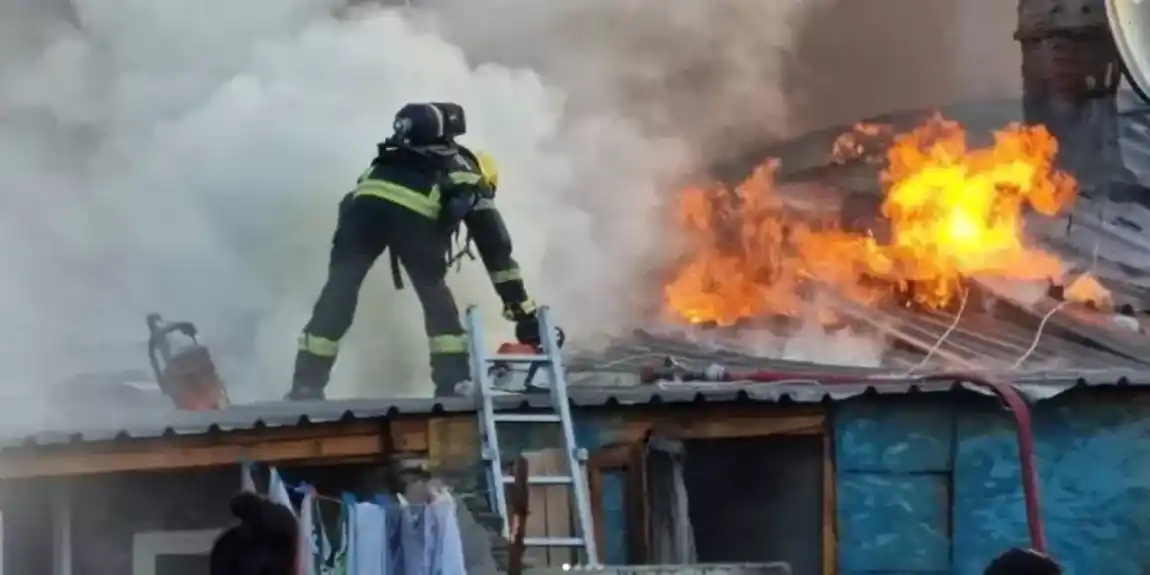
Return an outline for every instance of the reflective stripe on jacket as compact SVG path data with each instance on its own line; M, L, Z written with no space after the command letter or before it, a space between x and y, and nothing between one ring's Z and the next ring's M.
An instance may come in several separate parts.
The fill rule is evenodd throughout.
M438 185L432 187L429 192L424 193L386 181L368 178L361 181L354 192L356 197L367 196L376 197L393 202L431 219L438 219L441 208L441 197Z

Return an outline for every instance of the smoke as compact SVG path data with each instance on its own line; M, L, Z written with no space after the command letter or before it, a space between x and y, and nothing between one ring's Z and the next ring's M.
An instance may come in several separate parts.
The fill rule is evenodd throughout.
M10 334L0 352L0 390L25 412L44 385L75 374L144 366L145 312L195 321L205 335L237 400L271 399L287 389L295 340L323 280L336 205L389 129L392 112L405 101L452 100L467 107L471 132L465 142L491 151L502 165L500 199L529 288L539 300L553 304L576 347L590 348L633 329L658 302L655 272L676 250L663 228L663 191L733 153L883 105L880 95L822 118L818 110L844 83L827 83L808 67L831 40L815 17L850 1L647 0L544 3L527 0L435 1L426 13L366 6L350 10L326 0L153 2L144 0L0 0L0 255L4 262L0 306ZM378 265L361 292L361 307L335 373L333 395L425 394L428 390L422 319L412 290L394 292L385 265ZM480 263L450 277L461 306L481 304L490 341L509 334ZM874 28L863 44L887 46L853 68L877 67L891 49ZM887 12L886 28L912 21L901 10L922 0L907 0ZM921 87L938 83L924 73L913 78ZM855 92L871 90L866 82L851 84Z
M674 139L647 137L623 114L598 105L573 120L566 91L528 68L468 61L462 49L443 39L423 16L374 6L342 11L322 0L171 3L81 0L49 10L4 0L5 45L0 58L0 255L6 262L0 305L11 335L3 351L3 390L26 407L45 385L76 374L146 366L144 315L150 311L197 322L237 400L272 399L287 390L295 341L323 280L337 202L389 130L393 111L406 101L452 100L469 110L470 130L465 143L488 150L500 160L503 176L498 202L508 222L529 288L542 301L553 304L576 347L633 328L649 298L636 285L659 263L658 190L686 164ZM361 291L361 306L334 375L334 395L427 394L426 346L420 309L411 289L396 293L382 264ZM481 304L491 340L509 335L481 264L472 263L450 278L461 306Z

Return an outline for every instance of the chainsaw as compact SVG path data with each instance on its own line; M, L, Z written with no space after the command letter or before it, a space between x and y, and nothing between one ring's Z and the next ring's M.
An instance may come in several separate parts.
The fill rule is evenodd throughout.
M508 355L521 356L539 356L539 361L530 361L524 368L521 362L500 361L496 360L489 369L489 374L494 389L501 391L520 392L548 392L550 387L534 380L540 368L546 365L546 355L541 345L518 342L504 342L497 348L496 357ZM560 328L556 327L556 342L559 349L564 346L566 339L565 332Z
M199 343L197 330L193 323L184 321L167 322L157 313L147 315L146 321L149 331L148 353L153 373L162 392L171 398L178 409L197 411L211 411L228 407L229 401L224 384L218 373L207 347ZM190 342L179 346L174 338L176 334L182 335Z

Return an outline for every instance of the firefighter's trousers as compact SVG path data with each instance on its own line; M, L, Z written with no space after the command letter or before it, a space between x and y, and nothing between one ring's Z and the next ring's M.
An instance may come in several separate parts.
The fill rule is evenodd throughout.
M404 267L423 309L431 357L432 378L437 394L450 393L458 383L469 378L467 341L455 300L445 281L448 266L446 257L451 238L438 223L389 201L373 197L348 198L342 208L332 247L328 277L300 340L293 383L293 393L322 393L338 352L339 342L353 323L360 287L373 264L388 248Z

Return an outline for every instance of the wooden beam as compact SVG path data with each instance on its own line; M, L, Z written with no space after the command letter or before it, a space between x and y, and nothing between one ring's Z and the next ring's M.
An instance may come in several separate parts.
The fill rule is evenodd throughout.
M223 445L208 447L188 447L168 446L134 451L97 453L71 452L0 460L0 478L6 479L28 477L66 476L124 471L164 470L229 465L244 461L273 462L349 457L379 453L380 441L377 435L346 436L276 441L243 445Z
M813 435L823 433L825 424L825 415L821 413L765 415L735 412L721 412L693 417L670 414L655 414L631 418L624 422L623 429L616 433L611 433L611 440L622 442L642 442L653 430L680 439L712 439L758 437L773 435Z
M385 425L391 429L391 444L396 453L427 453L433 466L448 467L459 460L472 461L479 455L475 413L446 416L399 417L389 421L380 419L234 431L216 431L197 435L142 439L127 439L42 447L17 448L0 452L0 478L51 476L125 471L138 469L157 470L232 464L244 460L260 461L361 460L379 455L383 449L379 434ZM778 434L816 434L822 432L826 418L821 407L737 406L703 406L617 409L595 414L596 420L620 419L620 425L604 424L607 443L632 443L644 440L653 430L687 439L753 437Z
M481 448L478 433L478 423L474 414L435 417L427 421L426 433L427 455L431 469L437 470L466 467L479 460Z
M822 575L835 575L837 568L837 508L836 485L834 458L834 445L831 433L825 433L823 437L822 530Z
M182 469L236 464L243 461L267 462L324 461L344 460L384 455L385 443L380 434L389 429L392 445L396 452L422 452L427 450L427 429L425 420L404 418L388 423L384 421L343 423L241 432L204 436L114 441L15 451L0 453L0 479L92 474L124 471Z

